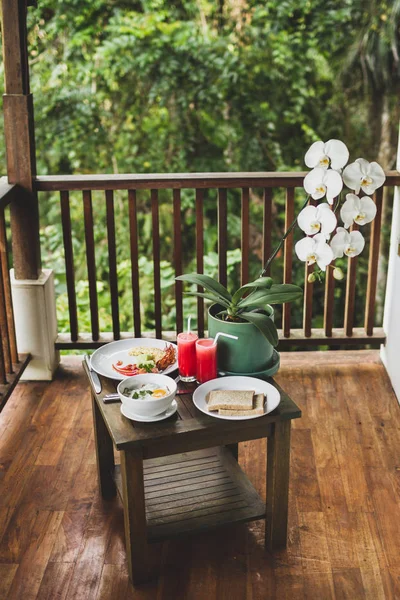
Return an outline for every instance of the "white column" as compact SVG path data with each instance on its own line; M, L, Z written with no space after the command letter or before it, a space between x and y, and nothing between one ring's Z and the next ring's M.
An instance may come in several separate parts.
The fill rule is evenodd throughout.
M11 273L11 283L18 352L31 354L32 358L21 379L26 380L51 380L59 362L59 352L55 350L54 346L57 335L57 324L53 270L43 270L38 280L16 280L12 268Z
M400 187L396 187L394 195L394 201L389 255L387 285L385 301L384 316L383 325L386 336L386 344L381 347L381 357L389 375L393 388L400 403ZM400 171L400 141L396 169Z

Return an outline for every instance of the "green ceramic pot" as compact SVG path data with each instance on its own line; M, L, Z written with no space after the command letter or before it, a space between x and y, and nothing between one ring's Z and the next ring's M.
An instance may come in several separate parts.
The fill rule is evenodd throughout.
M255 325L246 322L242 323L229 322L223 321L216 317L217 313L225 309L221 306L214 304L208 309L208 325L209 337L215 338L218 332L226 333L237 336L238 340L229 339L221 336L218 341L218 370L240 373L253 373L267 369L273 360L273 352L274 348L262 334ZM267 309L270 313L270 318L274 319L274 312L272 307L268 305Z

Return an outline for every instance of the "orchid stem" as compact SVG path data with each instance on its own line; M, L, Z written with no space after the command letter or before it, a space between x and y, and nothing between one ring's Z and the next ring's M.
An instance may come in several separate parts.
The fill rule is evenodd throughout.
M279 252L283 245L286 239L294 228L297 222L297 216L287 230L277 246L273 252L268 259L259 277L263 277L266 273L270 265ZM309 202L310 196L308 195L300 210L303 210Z

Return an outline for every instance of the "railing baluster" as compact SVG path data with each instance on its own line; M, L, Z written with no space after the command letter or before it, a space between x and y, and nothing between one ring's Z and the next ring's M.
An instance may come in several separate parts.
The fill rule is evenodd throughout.
M249 228L250 224L249 217L249 188L243 188L242 191L241 220L241 250L242 254L241 267L241 285L248 283L249 277Z
M333 325L334 307L334 295L335 281L333 275L333 269L327 268L326 274L325 285L324 310L324 332L325 336L330 337L332 336Z
M3 384L7 384L6 372L5 367L2 344L0 344L0 382Z
M218 192L218 247L219 267L218 274L220 283L225 286L227 285L227 189L221 187Z
M96 273L95 250L93 220L92 197L90 190L83 190L84 219L85 234L88 277L91 320L92 337L95 342L99 339L99 328L98 305L96 283Z
M370 243L369 262L367 288L365 314L365 321L364 326L367 335L373 335L375 305L377 284L377 278L379 255L381 230L382 212L383 188L379 188L375 194L375 201L377 209L376 217L371 224L371 232Z
M354 322L355 298L356 282L356 278L357 256L352 258L348 258L347 278L346 287L345 305L344 326L346 336L352 337ZM358 225L354 223L351 228L351 231L355 231L359 229Z
M173 189L173 207L174 229L174 252L175 276L178 276L182 274L182 246L181 223L181 197L179 189ZM183 306L182 291L183 287L181 281L175 281L175 291L176 313L176 331L178 335L183 329Z
M66 280L68 300L69 316L71 336L71 341L77 341L78 337L78 327L77 308L75 282L74 267L71 220L70 214L69 191L60 191L60 197L61 215L63 235L66 276Z
M293 240L293 232L291 232L284 242L284 275L283 279L284 283L292 283L292 262ZM294 188L286 188L285 227L286 232L294 219ZM283 306L283 311L282 328L284 337L290 337L290 312L291 308L289 303L285 303Z
M311 337L312 313L313 291L313 283L308 281L308 276L312 273L314 269L314 265L308 265L306 262L305 267L304 297L303 316L303 321L304 337Z
M140 338L141 336L141 325L140 304L139 269L138 233L137 218L137 211L136 190L128 190L129 212L130 236L131 275L132 295L133 308L134 328L135 337Z
M204 269L204 230L203 207L203 190L197 188L196 193L196 268L198 273L203 273ZM198 333L199 337L204 337L204 302L203 298L197 298L197 309ZM198 290L202 289L199 285Z
M263 237L262 260L263 266L265 265L272 252L271 234L272 234L272 188L264 188L263 209ZM266 276L270 276L270 265L266 272Z
M159 214L158 193L158 189L151 189L151 196L152 219L153 237L153 253L154 275L154 297L155 319L155 331L157 339L162 337L162 324L161 301L161 284L160 261L160 246L159 223Z
M5 372L10 374L13 372L9 340L8 326L7 319L5 299L4 286L2 271L0 268L0 332L1 338L2 354L4 365Z
M120 334L119 311L118 288L117 266L116 253L115 224L113 190L105 190L106 206L107 235L108 245L109 278L113 328L113 334L114 340L120 340Z
M13 306L12 299L9 268L9 259L6 229L4 210L0 210L0 246L1 268L3 280L7 321L11 358L12 364L17 364L19 361L17 349Z

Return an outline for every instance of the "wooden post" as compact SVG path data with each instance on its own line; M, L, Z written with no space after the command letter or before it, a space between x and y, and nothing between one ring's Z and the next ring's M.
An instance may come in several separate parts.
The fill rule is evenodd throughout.
M30 93L26 24L27 0L1 0L1 12L3 47L5 90L3 98L8 182L20 185L24 190L11 205L11 226L14 266L16 279L38 279L41 269L39 229L39 216L37 195L33 188L33 179L36 174L33 105L33 99Z

